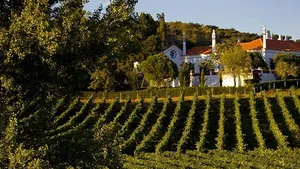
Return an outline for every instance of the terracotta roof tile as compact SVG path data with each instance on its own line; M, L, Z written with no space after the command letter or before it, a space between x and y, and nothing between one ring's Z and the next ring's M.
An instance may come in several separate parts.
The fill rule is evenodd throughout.
M244 43L240 43L240 44L244 50L258 50L262 49L263 45L262 39L261 38L248 42Z
M300 52L300 43L291 41L287 41L273 40L267 39L267 49L272 50L285 51L289 51ZM244 50L261 50L263 46L263 42L261 38L254 40L250 42L242 43L240 43L240 44Z
M188 50L187 51L187 55L191 56L192 55L208 54L211 54L212 52L212 47L210 46L196 46L198 47L194 47Z
M288 51L300 52L300 43L296 42L288 41L270 40L268 38L267 43L267 49L273 50Z
M300 52L300 43L291 41L285 41L273 40L267 39L267 49L272 50L285 51L289 51ZM211 54L212 52L212 47L211 45L209 46L197 46L187 50L187 55L190 56L204 54ZM260 38L249 42L244 43L240 43L240 44L244 50L261 50L263 46L263 40Z

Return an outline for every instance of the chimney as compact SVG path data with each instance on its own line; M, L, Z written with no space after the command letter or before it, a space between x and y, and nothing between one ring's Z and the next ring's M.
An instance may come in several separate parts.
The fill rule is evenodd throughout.
M186 36L184 32L183 39L183 56L187 55L186 54Z
M213 29L212 36L212 53L214 54L216 50L216 36L215 29Z
M270 38L272 41L273 37L273 32L271 32Z
M269 30L267 30L267 34L266 37L267 39L271 39L271 36L270 38L271 34Z
M263 26L263 49L266 49L267 47L267 42L266 44L267 36L267 31L266 26Z
M288 41L288 35L285 35L285 39L283 40Z
M240 43L241 42L239 37L238 39L238 43Z
M282 39L282 35L280 33L278 39L280 42Z

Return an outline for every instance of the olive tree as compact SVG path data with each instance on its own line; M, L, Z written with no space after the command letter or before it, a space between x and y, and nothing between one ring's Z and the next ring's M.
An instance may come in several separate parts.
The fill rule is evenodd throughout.
M300 72L299 66L298 66L300 62L300 58L295 55L296 54L290 53L277 53L274 58L275 68L275 72L278 77L284 80L290 77L295 77L299 76L299 70Z
M239 82L241 82L241 76L243 76L249 72L251 65L251 58L248 53L244 50L243 50L241 46L237 45L227 49L220 55L220 63L224 66L225 70L225 73L227 73L231 75L233 77L234 81L234 86L236 86L236 78L238 78ZM241 83L239 83L240 86Z

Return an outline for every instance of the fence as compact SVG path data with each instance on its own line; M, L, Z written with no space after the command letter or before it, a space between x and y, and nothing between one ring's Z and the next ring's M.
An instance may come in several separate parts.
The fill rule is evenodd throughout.
M293 79L289 80L285 80L277 81L266 82L255 84L254 83L254 88L255 92L258 92L266 90L284 89L288 89L292 87L293 85L295 88L299 88L300 83L300 79Z

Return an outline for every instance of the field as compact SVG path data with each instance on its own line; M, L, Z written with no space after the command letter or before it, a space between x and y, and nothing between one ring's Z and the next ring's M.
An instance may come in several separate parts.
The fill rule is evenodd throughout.
M123 137L122 150L126 157L126 167L131 168L253 168L294 168L298 166L300 139L300 101L297 93L294 89L284 93L277 91L271 95L264 92L255 96L251 94L241 96L237 95L222 95L215 97L209 95L202 97L195 96L188 100L181 95L175 100L169 99L158 100L155 96L148 102L143 99L133 102L130 98L123 103L117 98L110 102L102 101L98 103L93 103L93 97L89 98L85 103L81 103L78 98L72 100L63 98L53 105L54 114L49 125L51 129L47 136L51 140L56 140L65 136L86 128L99 128L108 123L120 124L118 136ZM20 125L38 117L40 112L34 109L34 102L21 113Z

